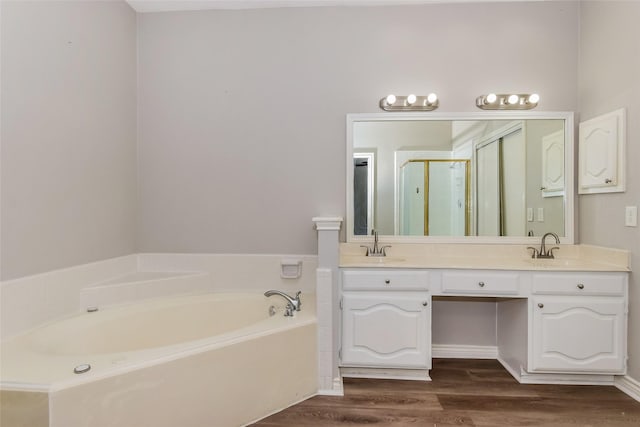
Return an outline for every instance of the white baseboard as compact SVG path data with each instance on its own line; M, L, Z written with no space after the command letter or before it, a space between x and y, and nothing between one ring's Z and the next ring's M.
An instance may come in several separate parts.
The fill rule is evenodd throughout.
M324 389L320 389L317 391L317 395L326 396L337 396L341 397L345 395L344 394L343 390Z
M344 390L341 376L337 378L334 378L330 388L323 388L319 389L317 393L318 395L333 396L344 396Z
M636 400L640 402L640 382L632 378L627 375L624 376L616 377L614 381L614 385L623 392L631 397Z
M340 370L342 377L355 378L393 379L402 380L431 381L428 369L410 369L388 368L375 368L353 367L341 367Z
M434 344L432 347L432 358L449 358L472 359L498 359L498 351L497 346L484 346L462 345L452 345Z

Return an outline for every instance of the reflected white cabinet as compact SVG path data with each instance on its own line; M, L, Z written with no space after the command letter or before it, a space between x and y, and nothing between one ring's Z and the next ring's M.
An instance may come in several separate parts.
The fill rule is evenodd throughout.
M529 370L534 372L590 373L605 374L624 374L626 369L626 331L627 319L626 288L626 274L590 273L552 273L546 274L538 273L533 275L533 291L536 295L530 298L530 347Z
M560 196L564 194L564 131L557 131L542 138L542 178L541 189L543 197Z
M362 366L371 367L427 369L430 365L430 314L431 306L429 296L405 292L374 293L364 292L353 292L343 294L343 307L342 366Z
M625 159L624 155L625 147L625 110L621 109L580 123L579 128L579 193L583 194L625 191Z

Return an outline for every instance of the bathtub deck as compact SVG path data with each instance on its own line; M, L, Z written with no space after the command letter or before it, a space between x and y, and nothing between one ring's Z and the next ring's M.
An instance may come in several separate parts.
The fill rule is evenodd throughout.
M299 426L312 427L372 425L389 427L414 426L499 426L512 427L530 425L556 427L581 426L636 427L640 425L640 404L613 386L585 386L529 385L517 383L496 360L433 359L432 382L356 379L345 379L345 397L317 396L253 424L254 427L282 427Z

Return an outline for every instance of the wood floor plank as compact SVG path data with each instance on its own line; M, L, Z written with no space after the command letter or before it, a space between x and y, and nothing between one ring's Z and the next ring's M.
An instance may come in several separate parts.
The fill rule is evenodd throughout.
M530 385L517 383L496 360L434 359L431 382L413 381L344 378L345 397L316 396L253 424L254 427L319 427L342 426L411 427L443 427L452 426L507 427L529 426L544 427L640 427L640 404L612 386Z
M304 402L303 406L308 407L345 407L350 408L354 407L376 409L400 409L407 410L411 409L424 410L441 410L443 409L436 395L423 393L409 392L397 393L399 392L389 393L379 392L378 391L365 393L351 393L343 397L325 396L318 396Z
M374 425L378 427L433 426L441 427L450 426L475 426L472 420L468 415L458 414L453 411L419 411L414 410L402 411L391 411L387 409L353 408L325 408L296 406L269 417L253 425L257 427L288 427L295 426L314 427L339 425L356 426Z

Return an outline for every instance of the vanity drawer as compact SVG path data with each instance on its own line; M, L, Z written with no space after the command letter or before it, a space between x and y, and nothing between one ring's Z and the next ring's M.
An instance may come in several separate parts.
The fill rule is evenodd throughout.
M503 295L516 294L519 292L520 276L517 272L504 272L475 270L470 272L454 271L444 271L442 277L442 289L443 293Z
M617 274L593 273L535 273L533 277L532 289L534 294L565 295L587 295L620 296L624 294L626 283L626 273Z
M413 270L347 270L342 272L342 284L343 290L348 291L381 290L407 291L422 290L429 290L429 271Z

